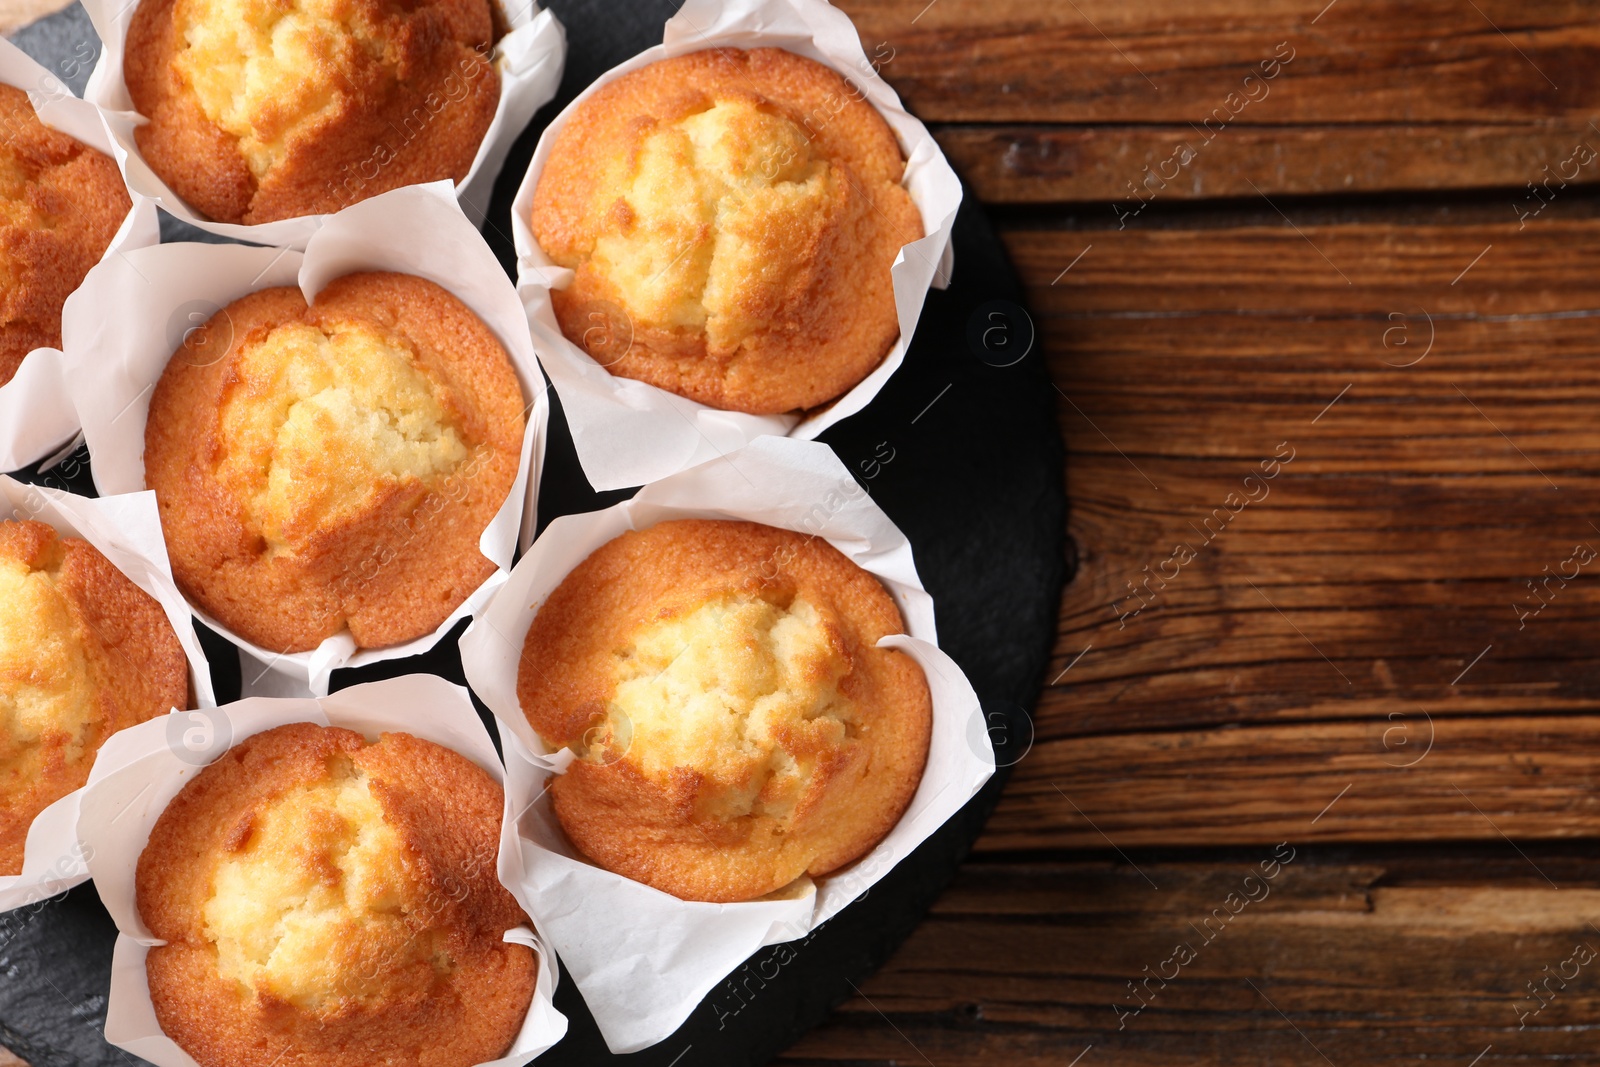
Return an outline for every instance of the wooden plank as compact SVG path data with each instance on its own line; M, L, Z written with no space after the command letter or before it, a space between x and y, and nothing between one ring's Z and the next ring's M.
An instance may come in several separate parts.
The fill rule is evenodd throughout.
M1505 199L1504 223L1441 226L1381 224L1310 225L1272 211L1276 224L1249 227L1146 229L1130 218L1128 227L1085 230L1016 230L1005 234L1005 244L1027 285L1031 310L1043 317L1131 317L1156 313L1217 314L1288 319L1307 315L1369 321L1379 329L1362 337L1369 349L1381 343L1390 311L1421 315L1408 301L1432 313L1489 321L1493 316L1593 310L1600 302L1590 283L1600 262L1600 249L1593 246L1600 222L1562 218L1567 202L1558 190L1540 214L1519 225L1513 205L1532 211L1531 202L1511 195ZM1062 274L1089 243L1095 250ZM1062 351L1063 365L1077 359L1073 351ZM1362 362L1372 365L1372 351L1361 350Z
M1293 841L1277 854L1267 847L1204 863L968 864L936 909L894 958L827 1022L784 1055L784 1063L1068 1065L1141 1064L1255 1065L1432 1062L1467 1064L1585 1057L1593 1052L1600 991L1595 961L1567 963L1600 946L1589 917L1600 911L1600 893L1590 876L1568 881L1582 861L1534 855L1534 861L1561 877L1555 890L1511 856L1511 867L1478 861L1475 873L1447 861L1434 877L1414 861L1352 860ZM1527 987L1563 970L1570 979L1551 978L1541 1011ZM1272 880L1262 880L1262 863L1276 864Z
M1595 115L1589 75L1600 60L1600 30L1588 5L1572 0L1530 6L1507 0L1397 2L1390 0L1270 0L1244 5L1228 0L1074 0L1066 5L1028 0L993 0L980 4L943 0L841 0L884 75L923 119L936 122L1195 123L1222 107L1229 126L1323 123L1500 123L1563 118L1582 124ZM1289 57L1266 83L1245 85L1243 78L1277 56Z
M1501 187L1517 189L1557 172L1582 142L1600 149L1600 137L1584 121L1512 125L1407 124L1237 127L1207 142L1188 125L1031 126L944 125L933 128L937 140L978 197L987 203L1120 202L1157 193L1166 200L1193 200L1266 195L1361 194ZM1573 160L1566 172L1600 176L1600 167L1579 168ZM1181 170L1175 164L1188 147L1195 155ZM1146 174L1180 174L1175 180L1154 182Z
M1105 735L1039 741L1021 763L976 848L985 852L1068 848L1203 847L1302 841L1470 840L1504 845L1507 836L1520 840L1600 836L1600 715L1433 716L1409 701L1392 700L1361 721ZM1317 686L1316 672L1306 663L1308 688Z

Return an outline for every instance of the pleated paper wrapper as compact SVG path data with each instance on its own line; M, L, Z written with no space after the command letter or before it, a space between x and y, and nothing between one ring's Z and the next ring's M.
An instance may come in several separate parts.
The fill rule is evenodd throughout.
M874 67L893 60L877 46L869 60L850 18L821 0L688 0L665 25L663 43L610 70L581 94L544 130L513 204L511 228L518 259L518 282L541 360L561 400L583 471L594 488L605 490L646 484L740 447L763 434L813 439L827 428L863 409L903 363L929 287L946 287L953 265L951 234L962 194L960 182L926 127L908 112ZM754 415L712 408L643 382L613 375L563 335L555 317L549 291L567 287L573 272L554 264L538 245L529 222L535 190L558 133L572 114L599 86L655 61L715 47L779 47L817 61L841 73L882 115L896 134L907 160L903 185L920 211L926 236L903 247L891 272L901 335L882 362L858 384L825 408L805 415Z
M58 349L40 348L28 353L12 381L0 386L0 472L16 470L48 458L69 446L79 431L78 417ZM0 82L26 91L41 122L116 160L119 154L98 108L74 96L66 84L7 40L0 39ZM160 239L155 205L136 194L131 194L132 206L101 259L108 260L123 252L156 244Z
M124 49L138 0L85 0L83 5L103 43L102 55L87 83L85 97L104 110L128 186L182 221L218 235L259 244L303 249L326 215L309 215L252 225L216 222L190 208L144 161L133 131L148 120L135 110L124 76ZM496 111L467 177L455 188L462 206L475 225L483 223L494 184L508 151L541 106L553 98L561 79L566 53L565 31L550 11L540 11L536 3L511 0L505 10L510 31L496 43L490 58L500 75L501 92Z
M560 517L551 523L459 643L469 684L495 715L507 767L508 820L502 862L512 863L511 835L522 837L521 868L501 872L561 958L613 1052L632 1052L668 1038L721 980L761 947L802 938L854 901L962 807L994 772L994 757L977 697L961 671L937 646L932 600L919 583L908 540L859 487L830 449L819 443L764 436L741 451L651 484L630 500L600 512ZM570 749L550 753L530 727L516 694L524 638L541 604L570 571L596 549L624 532L682 518L741 519L820 536L884 583L906 620L907 634L883 637L880 646L902 649L924 669L933 699L933 723L926 767L918 789L897 826L861 860L814 882L804 878L780 898L726 905L685 901L593 865L573 850L550 807L547 786L573 759Z
M61 536L82 538L103 554L112 565L158 602L181 644L189 665L189 688L193 703L202 709L216 706L207 659L195 633L191 613L172 578L153 492L92 499L41 486L31 486L0 475L0 520L37 521L53 527ZM0 911L36 904L87 879L88 869L75 832L83 789L78 789L45 808L31 824L25 846L23 870L18 876L0 876ZM172 714L159 716L157 721L174 720L183 709L169 709Z
M503 785L505 772L465 689L432 675L415 675L355 686L323 698L249 698L194 716L181 732L154 721L119 734L103 748L95 768L96 780L85 795L79 829L97 891L117 926L105 1032L107 1041L160 1067L196 1067L194 1060L160 1029L150 996L145 962L149 949L159 944L138 915L135 881L137 864L155 824L169 803L206 765L249 736L289 723L306 722L351 729L374 741L383 732L404 732L464 755ZM506 932L504 940L530 946L538 958L536 986L529 1012L508 1053L479 1067L515 1067L531 1060L565 1035L568 1021L552 1004L558 978L556 961L535 929L524 926Z
M517 296L503 269L457 206L448 182L393 190L329 216L303 253L291 249L184 243L147 248L97 267L67 305L64 353L69 372L97 383L77 398L96 486L104 495L145 489L143 454L148 405L155 386L186 333L237 298L265 287L299 285L309 303L329 281L362 270L394 271L424 277L449 290L488 325L507 352L523 389L527 422L518 474L509 497L481 535L480 550L498 569L432 633L401 645L359 650L347 630L334 635L309 652L286 653L250 643L195 606L196 615L239 647L246 695L298 696L327 694L332 670L421 654L436 645L458 621L479 610L506 576L524 529L531 538L539 468L542 464L548 403Z

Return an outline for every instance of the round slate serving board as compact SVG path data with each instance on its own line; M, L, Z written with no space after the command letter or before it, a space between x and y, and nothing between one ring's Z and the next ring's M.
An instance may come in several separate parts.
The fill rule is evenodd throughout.
M802 941L763 949L720 984L677 1033L650 1049L625 1057L611 1057L572 982L562 982L555 1003L572 1021L568 1037L538 1060L541 1066L626 1062L667 1067L762 1064L824 1018L909 935L961 861L996 801L1007 771L1033 743L1030 717L1055 632L1056 610L1066 567L1062 457L1052 394L1015 276L980 208L968 199L955 226L956 269L949 289L930 293L906 362L867 409L827 431L823 438L910 539L922 579L935 601L941 644L967 673L983 703L989 730L971 743L994 745L1002 770L963 810L844 912ZM47 902L0 916L0 1041L37 1067L111 1067L135 1061L101 1038L115 929L90 884ZM544 123L606 69L657 43L675 3L619 4L603 0L550 0L571 46L561 89L516 143L497 187L485 235L510 273L514 264L507 217L510 203ZM538 509L541 530L555 516L606 507L629 492L595 493L581 474L557 399ZM77 4L18 33L13 40L81 92L86 46L96 38ZM465 626L426 655L334 674L333 687L426 670L465 684L454 641ZM93 495L86 455L81 450L51 470L22 472L23 479ZM232 647L201 628L221 702L237 698L240 674ZM194 239L196 232L164 217L165 239Z

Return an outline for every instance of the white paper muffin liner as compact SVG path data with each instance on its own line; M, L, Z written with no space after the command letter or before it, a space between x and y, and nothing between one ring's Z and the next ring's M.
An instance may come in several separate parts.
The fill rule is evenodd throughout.
M929 287L945 288L952 268L951 232L962 195L960 182L926 127L903 108L897 95L874 70L848 17L822 0L688 0L665 25L663 43L612 69L576 98L543 132L513 205L512 232L518 259L519 292L525 303L541 361L559 395L586 478L599 490L646 484L738 448L764 434L810 439L866 406L903 362ZM658 60L714 47L779 47L825 64L845 76L892 127L908 160L903 183L920 212L926 236L903 247L891 270L901 336L880 364L858 384L833 403L803 418L793 414L761 416L712 408L648 384L613 375L561 333L549 292L570 285L574 272L553 264L536 242L529 221L535 190L556 138L572 113L601 85Z
M510 31L496 43L491 57L502 81L497 110L466 178L456 189L462 206L476 226L484 221L494 182L511 147L538 109L555 95L564 67L566 48L564 29L551 12L539 10L536 0L508 0L504 7ZM124 51L127 34L137 7L137 0L84 0L83 5L103 43L102 54L88 81L84 97L105 111L106 123L120 150L117 157L129 186L181 220L212 233L254 243L303 249L326 215L302 216L254 225L217 222L195 212L144 162L133 131L148 120L135 110L124 78Z
M309 302L331 280L359 270L388 270L425 277L451 291L488 325L509 354L528 405L519 471L510 495L482 534L479 550L499 568L431 634L396 646L359 650L347 630L327 639L311 652L286 653L250 643L191 604L196 615L241 648L245 695L303 696L327 694L332 671L423 653L433 647L461 619L477 611L506 577L522 531L531 539L539 469L542 463L549 404L517 297L501 266L457 205L448 182L392 190L328 217L303 254L292 249L182 243L142 249L98 266L68 303L64 338L68 373L98 384L77 396L96 485L103 495L145 489L143 454L148 405L155 386L186 333L235 299L265 287L298 285Z
M209 667L193 627L189 609L172 579L153 492L91 499L44 487L31 486L0 475L0 520L39 521L52 527L62 536L83 538L96 548L123 574L160 604L189 661L189 682L195 704L204 709L216 706ZM56 801L35 817L27 836L22 874L0 877L0 912L41 901L83 882L88 876L84 850L79 845L76 831L82 788ZM157 717L156 729L168 716Z
M432 675L415 675L351 687L329 697L296 699L250 698L203 713L191 712L182 732L154 720L119 734L100 751L77 827L99 895L117 926L105 1035L108 1041L160 1067L195 1067L194 1060L160 1029L149 993L145 961L149 948L165 943L153 937L137 913L136 868L154 825L174 797L206 765L249 736L289 723L306 722L351 729L374 741L382 732L403 732L441 745L471 760L504 786L504 770L465 689ZM528 1062L564 1036L568 1022L551 1003L558 980L557 964L538 934L526 925L507 932L504 940L531 946L539 960L535 993L520 1033L505 1056L481 1067L511 1067Z
M459 642L468 683L495 715L506 761L508 815L501 871L577 984L612 1052L632 1052L670 1036L718 982L761 947L803 937L856 899L964 805L993 773L994 763L977 697L961 671L937 646L932 600L920 585L907 539L854 480L829 448L818 443L764 436L739 452L648 485L632 499L603 511L555 519ZM593 865L572 850L545 795L550 777L572 762L570 749L550 754L527 722L517 697L518 671L526 632L549 593L591 552L624 532L679 518L744 519L822 537L883 582L906 619L907 635L886 636L879 645L902 649L923 667L933 696L933 724L926 768L917 792L894 830L863 859L813 884L803 879L786 898L729 904L687 902ZM522 836L521 867L512 837Z
M40 461L65 446L78 433L79 425L58 349L42 348L31 351L11 381L0 386L0 471L12 471ZM97 107L74 96L66 84L10 42L0 38L0 83L26 90L41 122L120 162L119 155ZM132 206L102 257L102 262L124 251L154 245L160 240L155 205L132 192Z

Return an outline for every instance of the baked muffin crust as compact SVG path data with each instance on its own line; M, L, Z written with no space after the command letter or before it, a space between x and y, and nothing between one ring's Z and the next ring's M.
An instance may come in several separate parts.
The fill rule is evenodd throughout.
M615 374L638 379L712 406L754 413L774 413L819 406L847 391L876 367L899 334L890 269L902 246L924 236L920 214L902 186L904 160L889 124L840 75L819 63L779 49L712 49L656 62L604 85L572 114L558 135L536 189L530 220L535 237L552 260L577 272L572 285L551 295L563 334Z
M141 0L124 49L125 76L135 107L152 121L135 132L144 159L190 206L220 222L253 224L333 210L405 184L466 177L497 106L501 83L489 55L495 36L492 0L423 0L402 5L381 0Z
M113 159L40 122L24 90L0 84L0 386L13 379L25 356L35 348L61 346L61 306L103 255L129 211L132 203Z
M721 902L748 900L779 890L804 875L823 876L864 855L895 826L921 780L931 726L931 697L920 667L900 651L875 647L880 637L904 631L902 616L879 581L822 540L752 522L682 519L624 534L598 549L568 575L541 607L525 639L517 692L533 730L552 748L571 747L579 757L550 787L554 811L575 846L599 865L685 899Z
M527 919L496 876L502 791L485 772L457 753L399 732L370 743L352 731L299 722L250 736L196 776L162 813L139 860L136 878L138 908L151 933L167 942L146 957L149 988L161 1028L204 1067L250 1067L413 1063L435 1067L463 1067L502 1056L518 1034L532 998L538 962L531 949L501 939Z
M159 604L118 570L94 547L80 538L61 538L52 527L36 521L0 521L0 724L0 876L21 873L28 830L34 818L50 804L85 784L99 746L113 733L188 704L188 666L183 650Z
M286 652L309 650L346 626L362 648L400 643L434 631L495 569L477 542L515 482L524 427L521 391L508 357L488 327L450 293L426 279L391 273L361 273L336 279L308 307L297 287L264 289L235 301L187 339L169 363L152 397L146 433L146 484L156 491L176 580L188 596L235 632L260 646Z

